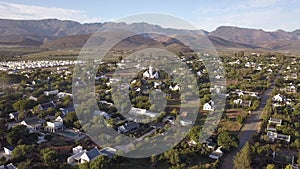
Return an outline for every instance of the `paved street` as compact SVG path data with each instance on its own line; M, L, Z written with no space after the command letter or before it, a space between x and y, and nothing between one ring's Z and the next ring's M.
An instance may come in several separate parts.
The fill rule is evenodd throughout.
M261 97L261 100L259 108L257 111L253 111L251 115L246 120L240 132L239 136L238 136L240 141L239 146L237 149L230 153L227 153L222 160L223 161L221 169L232 169L233 167L233 159L237 152L239 152L248 141L252 141L251 140L255 133L257 133L260 129L259 130L260 120L260 116L262 115L263 111L268 99L271 97L272 90L274 89L274 81L273 83L269 89L265 91Z

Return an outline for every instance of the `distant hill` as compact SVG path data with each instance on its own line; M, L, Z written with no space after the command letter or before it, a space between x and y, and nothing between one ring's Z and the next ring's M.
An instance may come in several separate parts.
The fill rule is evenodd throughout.
M265 31L260 29L253 29L228 26L222 26L211 32L208 32L204 30L188 30L180 29L162 28L161 26L145 23L135 23L131 24L110 22L104 23L95 23L83 24L73 21L59 20L55 19L35 20L14 20L0 19L0 45L33 46L50 49L51 50L60 49L81 48L90 36L98 30L103 31L124 30L128 30L141 33L146 32L169 35L171 38L169 39L165 37L142 39L137 38L134 42L131 38L125 43L124 41L120 47L125 48L132 46L142 46L146 39L147 43L155 43L151 40L154 40L161 44L174 48L184 45L177 41L167 41L178 36L187 39L192 39L193 41L200 40L196 35L205 34L214 46L218 49L236 48L237 49L256 49L260 48L270 50L294 52L300 50L300 29L290 32L279 30L272 32ZM140 45L136 40L140 39L144 41Z
M44 41L41 45L42 48L46 48L51 50L64 49L80 48L83 47L83 46L90 37L93 34L88 34L84 35L73 35L57 38L53 40L48 40Z
M125 40L117 46L120 49L127 49L145 46L153 47L161 45L172 48L186 48L185 44L179 41L176 36L173 38L165 36L154 37L138 36L134 36ZM89 35L74 35L58 38L54 40L51 40L47 41L40 46L43 48L47 48L51 50L64 49L79 48L77 49L82 48L86 41L90 38L91 34L87 34ZM217 37L209 35L207 37L210 41L217 49L236 48L244 48L255 49L260 47L258 47L253 45L249 45L240 43L233 42ZM193 41L195 41L195 43L200 42L202 41L200 37L196 38L194 37L196 36L185 35L181 35L180 39L190 40L191 37L193 37ZM106 37L101 37L104 41ZM99 42L99 45L101 45L101 42Z
M292 32L287 32L282 30L278 30L274 32L267 32L260 29L253 29L243 28L228 26L220 26L222 27L218 27L215 31L210 32L209 35L217 36L218 37L231 41L239 43L250 44L257 45L265 43L270 42L285 40L296 40L300 39L300 30L299 30Z

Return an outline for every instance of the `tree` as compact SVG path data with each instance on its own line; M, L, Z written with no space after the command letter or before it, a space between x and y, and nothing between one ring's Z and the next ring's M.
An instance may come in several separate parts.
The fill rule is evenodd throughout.
M178 151L174 150L176 149L172 149L164 153L164 156L169 159L169 161L174 167L177 163L178 165L181 161Z
M24 111L23 111L19 113L18 118L18 119L22 120L26 117L27 113Z
M218 138L217 142L219 146L222 146L222 148L229 151L232 148L237 148L238 146L238 141L236 137L232 135L231 135L227 132L222 132L224 133L220 133L218 136Z
M267 169L276 169L276 166L273 164L268 164L266 168Z
M34 146L30 145L20 145L16 146L12 152L12 159L19 160L29 159L28 156L32 155L32 151L34 150Z
M234 169L252 169L251 164L252 163L250 151L251 151L250 148L250 144L247 142L240 152L238 152L236 156L234 158Z
M30 168L31 163L32 161L28 159L25 161L20 162L17 166L18 169L26 169Z
M259 107L260 102L257 100L255 100L252 105L251 108L251 110L257 110Z
M298 159L297 162L299 166L300 164L300 150L298 153Z
M28 110L28 109L32 109L36 104L36 102L28 99L24 99L26 100L19 100L15 103L13 105L14 110L22 112Z
M2 165L6 163L6 157L4 156L3 155L0 159L0 165Z
M75 112L71 112L67 114L65 118L65 122L67 126L73 126L73 123L78 120L77 116Z
M4 118L0 118L0 149L2 146L2 144L5 137L5 135L7 132L7 123L5 119Z
M26 140L29 135L29 131L25 125L18 125L14 127L13 127L8 133L6 138L9 144L13 145L17 145L18 143L23 142Z
M58 159L58 155L57 152L48 148L44 149L42 149L40 153L41 153L42 160L46 166L50 166L51 167L57 166Z
M276 87L280 87L279 88L283 86L284 82L284 81L283 77L280 77L276 79L274 83Z
M285 169L293 169L292 165L290 164L286 166Z
M79 169L90 169L89 164L90 163L86 162L84 163L79 165Z
M101 155L99 156L94 160L90 163L90 169L108 169L112 168L112 164L111 159L104 155Z
M73 166L69 164L63 163L65 164L61 164L59 167L59 169L78 169L78 166L74 165L76 166Z
M237 118L237 122L241 124L243 123L245 119L244 118L243 116L239 115Z

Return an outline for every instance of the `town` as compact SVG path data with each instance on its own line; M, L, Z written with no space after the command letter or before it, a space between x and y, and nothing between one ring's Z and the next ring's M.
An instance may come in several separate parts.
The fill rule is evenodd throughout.
M139 139L161 135L176 123L177 119L187 116L189 112L180 113L178 106L182 101L188 105L190 101L180 96L184 86L172 81L172 77L152 65L142 68L135 78L130 81L129 94L131 105L126 116L121 113L118 104L123 99L120 95L117 100L113 98L113 85L117 81L112 75L115 70L125 64L124 59L119 57L113 60L101 62L95 77L95 94L98 107L98 111L80 113L81 106L76 104L73 99L72 87L79 87L85 84L79 79L73 79L73 70L76 65L85 61L69 60L13 61L1 62L0 121L1 144L2 148L0 155L0 168L39 168L43 167L56 168L92 168L98 166L105 168L129 168L136 166L143 168L218 168L222 166L229 168L238 165L235 161L242 161L252 164L253 168L270 167L274 166L298 168L300 163L299 159L300 139L300 113L299 96L300 84L299 77L300 59L292 55L287 55L276 53L247 53L242 51L237 53L223 53L220 57L224 65L226 80L226 86L218 85L210 85L210 74L200 58L209 54L191 53L180 56L181 61L187 65L195 75L199 91L200 106L195 122L188 120L180 120L179 123L182 128L192 125L192 129L181 142L167 152L147 158L133 159L117 156L121 152L131 151L144 145L139 145ZM225 109L217 128L211 137L204 142L199 142L198 138L201 130L201 126L209 113L215 110L215 104L210 93L219 93L223 90L226 94L226 100ZM115 130L118 135L125 135L137 139L131 147L120 145L115 145L105 142L108 133L103 132L98 138L102 145L96 144L85 131L103 124ZM150 91L165 92L166 103L153 103L150 99ZM93 116L93 126L86 125L81 120L83 116ZM116 143L122 143L121 137L114 137ZM102 124L95 123L101 119L105 119ZM160 104L165 105L165 109L160 109ZM120 104L125 110L128 105ZM137 116L147 117L142 119L136 119ZM220 75L214 75L216 79L220 79ZM123 89L123 85L118 88Z

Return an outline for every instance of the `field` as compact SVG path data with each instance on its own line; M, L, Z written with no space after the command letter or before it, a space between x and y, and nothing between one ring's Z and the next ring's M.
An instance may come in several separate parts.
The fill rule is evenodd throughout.
M219 128L223 131L229 131L235 134L239 134L238 133L242 127L242 124L237 121L237 117L239 116L246 117L247 113L245 111L238 109L228 109L226 113L226 118L221 120L219 124Z

